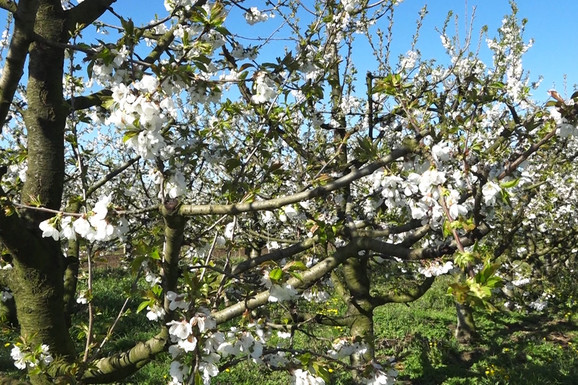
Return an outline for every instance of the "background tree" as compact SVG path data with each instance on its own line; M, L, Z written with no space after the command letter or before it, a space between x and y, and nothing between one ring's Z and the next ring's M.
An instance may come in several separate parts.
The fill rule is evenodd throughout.
M167 16L141 26L111 8L114 1L92 0L65 6L54 0L23 0L0 4L13 17L14 25L0 84L0 120L4 122L1 230L4 263L0 281L13 297L21 341L13 341L12 355L18 368L27 370L31 384L118 382L168 350L174 360L169 370L173 383L208 383L222 368L234 365L241 357L291 372L297 383L328 381L330 366L341 366L353 371L357 382L386 383L395 375L373 355L373 310L387 303L412 301L428 289L436 275L456 266L460 272L451 288L458 310L458 333L466 339L475 332L469 306L490 306L489 298L502 281L496 274L507 244L524 229L512 214L525 216L524 206L542 210L544 196L532 192L552 171L565 149L573 147L573 101L562 101L550 111L530 101L530 84L522 69L521 57L529 45L523 41L515 7L489 46L494 55L492 64L484 64L470 48L472 33L462 42L448 32L449 17L440 32L450 64L421 59L415 34L410 50L398 60L390 60L391 28L396 1L364 2L317 2L314 7L295 1L267 2L266 9L245 6L243 2L165 1ZM147 283L129 294L144 299L138 309L159 326L157 335L122 352L104 350L115 324L102 336L94 331L95 310L91 302L93 258L119 249L136 282ZM312 324L345 326L343 336L308 353L270 340L309 331ZM249 25L275 18L284 26L248 45L229 19L241 13ZM71 333L76 301L89 302L84 347L75 346ZM367 76L358 74L356 39L365 39L374 51L376 66ZM324 315L306 301L326 301L329 289L340 294L346 310L337 317ZM115 27L96 20L107 11L119 20ZM105 40L93 38L91 27L112 32ZM385 273L410 281L401 291ZM267 47L283 40L284 50L271 54ZM538 152L546 166L528 165ZM418 32L426 10L418 17ZM86 276L86 290L78 284Z

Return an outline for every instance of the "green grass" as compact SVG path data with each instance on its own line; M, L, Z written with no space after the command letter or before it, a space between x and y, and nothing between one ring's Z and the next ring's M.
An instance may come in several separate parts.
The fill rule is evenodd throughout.
M578 384L578 335L575 323L568 318L551 317L514 313L475 314L480 338L473 346L461 346L453 336L455 321L454 303L445 293L448 284L442 279L435 283L432 289L417 301L408 305L392 304L378 308L374 314L377 359L384 362L393 357L400 374L398 384L478 384L485 385L508 384ZM118 294L129 289L132 282L130 276L119 269L98 271L95 278L93 302L97 310L96 331L103 334L116 316L125 299ZM111 351L133 347L134 341L148 338L154 334L156 324L147 320L144 313L135 314L139 302L137 298L129 303L130 312L121 319L105 349ZM245 361L216 377L212 384L284 385L290 382L289 376L283 371L272 371L260 365ZM121 384L167 384L170 357L163 355ZM0 336L2 343L0 350L0 372L17 373L9 356L11 346L5 347L3 343L15 339L16 333L5 328ZM295 334L295 347L305 347L324 342L320 340L315 341L300 333ZM332 385L353 385L348 373L337 372L333 373ZM330 327L315 333L321 338L332 340L337 332ZM75 321L86 320L86 307L79 307ZM80 352L85 341L80 337L77 341ZM328 303L327 310L339 306ZM75 329L75 337L81 329Z
M516 313L476 313L476 321L480 336L478 341L470 346L459 345L453 336L455 314L452 300L444 295L444 282L437 282L433 289L422 298L408 306L397 304L382 307L375 312L376 340L379 348L378 353L381 357L396 356L396 366L400 373L399 382L415 384L524 384L578 384L578 336L575 324L546 317Z

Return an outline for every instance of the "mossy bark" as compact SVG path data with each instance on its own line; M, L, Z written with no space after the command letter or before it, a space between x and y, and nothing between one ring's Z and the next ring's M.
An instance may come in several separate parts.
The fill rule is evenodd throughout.
M348 302L348 306L346 317L350 331L350 335L354 341L364 343L368 348L366 352L362 354L354 354L352 357L352 365L360 368L371 361L374 357L374 334L373 313L374 307L371 301L370 294L370 284L367 271L367 259L358 257L350 257L343 265L345 282L350 296ZM354 377L358 377L358 371L354 371Z
M472 309L470 306L456 302L457 320L457 324L455 334L456 339L461 343L468 344L474 341L478 336Z
M39 0L33 32L40 37L32 42L28 48L29 54L28 80L26 93L27 107L23 115L27 130L28 160L27 179L23 187L21 199L24 204L40 203L44 207L60 210L64 180L64 129L68 111L63 98L63 84L64 50L52 43L66 42L68 38L65 28L65 16L60 0ZM74 345L68 331L63 302L63 257L59 243L48 238L42 238L38 226L39 222L52 215L35 210L21 211L21 220L17 224L22 227L21 236L27 245L4 241L14 257L14 268L11 288L14 294L21 334L33 347L43 343L49 345L51 354L66 361L74 359L75 354ZM47 374L30 377L33 384L53 384L52 380Z

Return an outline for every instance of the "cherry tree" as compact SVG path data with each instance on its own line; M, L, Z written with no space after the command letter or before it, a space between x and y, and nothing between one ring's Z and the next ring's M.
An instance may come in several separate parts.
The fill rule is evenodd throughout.
M520 235L516 213L523 224L546 209L544 196L528 193L554 172L560 151L574 146L574 101L561 99L549 109L531 101L532 84L523 71L521 55L532 45L523 39L523 22L517 21L515 5L494 38L482 31L479 39L494 56L485 64L472 46L473 32L462 41L450 32L451 15L440 29L440 44L447 57L439 62L421 57L418 42L425 9L418 17L416 34L407 52L398 58L390 50L394 12L400 1L267 1L257 7L249 2L165 0L166 15L151 15L151 22L141 25L114 10L114 0L86 0L73 3L49 0L0 1L11 22L1 52L6 55L0 81L0 113L3 155L0 226L3 255L0 277L6 317L18 326L21 339L11 343L16 368L26 370L31 384L116 382L134 373L163 352L171 354L170 383L209 383L220 370L244 359L291 373L295 384L326 383L332 367L351 370L359 383L384 384L392 382L396 372L374 355L373 310L388 303L414 301L430 287L436 275L454 271L457 279L450 287L458 310L458 334L466 340L475 333L471 305L492 306L489 299L503 281L497 274L508 240ZM92 267L95 254L124 250L122 259L136 279L149 286L134 296L146 298L136 310L158 327L157 335L125 351L103 354L110 336L93 333ZM293 334L308 330L313 325L341 326L344 334L320 351L294 347ZM89 320L84 349L79 353L71 336L72 314L77 303L87 303ZM345 309L339 316L324 314L320 305L333 296L342 299ZM358 43L371 47L374 66L360 66ZM117 19L114 24L98 21L105 13ZM256 27L274 25L266 35ZM86 290L78 282L88 275Z

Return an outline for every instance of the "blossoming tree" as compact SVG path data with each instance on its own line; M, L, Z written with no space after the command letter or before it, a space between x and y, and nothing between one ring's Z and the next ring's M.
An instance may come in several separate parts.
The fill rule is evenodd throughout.
M513 15L506 18L496 38L486 39L494 60L485 65L465 42L450 35L447 22L439 32L448 63L421 59L416 38L400 60L390 58L391 26L397 1L318 1L269 1L260 9L240 1L165 0L166 14L142 26L113 10L114 0L86 0L73 4L56 0L0 1L13 25L4 42L5 58L0 81L0 120L2 124L2 165L0 228L3 256L0 278L7 317L19 326L21 341L13 341L12 355L18 368L27 370L31 384L118 382L168 350L173 360L169 371L172 383L208 383L222 369L244 358L290 373L297 384L326 383L333 365L353 370L359 383L383 384L391 382L395 372L374 357L373 312L378 305L415 300L428 289L437 274L458 271L452 289L458 309L458 331L464 336L475 331L469 307L474 304L489 305L490 294L502 281L496 274L502 241L518 227L508 219L518 206L533 204L535 195L525 194L552 169L528 165L537 153L546 160L574 142L573 100L562 100L550 111L530 100L531 86L522 69L521 56L529 46L522 38L523 27ZM103 354L109 335L99 336L92 331L92 260L96 254L121 249L135 279L143 276L149 287L133 295L145 298L137 310L158 326L158 334L125 351ZM292 346L292 336L312 324L342 326L345 333L323 351L302 351ZM80 356L71 337L71 315L76 303L87 303L89 321L85 347ZM341 297L347 307L339 317L312 313L307 301L324 303L332 295ZM361 76L356 43L363 39L372 49L376 64ZM247 39L251 25L274 23L269 35ZM397 275L410 282L403 289L389 287ZM105 12L117 18L116 26L97 21ZM80 290L79 279L87 274L87 289ZM418 33L425 10L418 18Z

